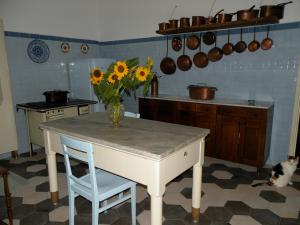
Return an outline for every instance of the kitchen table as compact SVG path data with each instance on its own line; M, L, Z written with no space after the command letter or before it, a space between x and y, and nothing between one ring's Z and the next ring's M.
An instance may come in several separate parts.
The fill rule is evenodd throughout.
M40 126L43 130L48 166L51 200L53 204L58 203L58 190L56 160L56 153L63 154L60 142L60 135L66 135L92 143L94 151L95 166L132 180L147 186L147 190L151 198L151 225L162 225L162 198L167 183L188 169L193 167L192 208L192 216L195 221L199 220L200 214L202 167L204 160L204 148L205 138L208 134L210 130L205 129L168 123L134 118L125 118L119 128L114 128L108 119L106 113L94 113L90 114L42 123Z

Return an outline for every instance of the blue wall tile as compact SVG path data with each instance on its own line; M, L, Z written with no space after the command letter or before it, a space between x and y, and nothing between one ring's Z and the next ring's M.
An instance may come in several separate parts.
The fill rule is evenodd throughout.
M6 37L5 37L8 60L10 70L13 98L14 104L37 101L45 101L43 94L44 91L57 89L68 90L68 76L67 63L74 58L99 57L99 49L98 42L94 42L97 44L92 44L88 41L81 40L81 42L77 39L73 42L69 42L70 46L70 51L67 53L63 53L60 48L62 41L61 37L56 41L57 38L48 36L40 36L13 32L13 34L6 31ZM27 46L34 38L42 38L48 44L50 51L49 60L41 64L31 61L27 54ZM23 112L21 111L16 112L16 119L18 138L19 151L24 152L28 151L28 136L25 116ZM81 43L88 42L90 47L89 52L86 54L81 53L80 49ZM71 40L73 39L67 38L64 40Z

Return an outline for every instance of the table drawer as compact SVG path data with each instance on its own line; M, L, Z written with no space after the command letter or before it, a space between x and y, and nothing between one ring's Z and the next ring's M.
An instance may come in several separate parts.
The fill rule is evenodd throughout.
M166 182L168 182L172 180L185 171L190 168L199 161L200 157L199 155L200 153L200 141L197 141L185 147L166 158L161 162L161 172L163 177ZM202 153L203 157L205 156Z

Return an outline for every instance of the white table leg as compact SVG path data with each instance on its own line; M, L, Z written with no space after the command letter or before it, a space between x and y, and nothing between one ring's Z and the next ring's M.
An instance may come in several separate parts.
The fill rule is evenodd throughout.
M202 166L204 162L204 151L205 143L203 138L200 143L200 148L199 161L193 167L193 178L192 197L192 218L194 222L198 222L200 218L200 212L201 198L201 194L202 174Z
M58 202L59 197L58 192L57 172L56 159L56 154L55 152L51 150L49 135L49 132L44 130L45 153L46 152L48 168L49 183L50 189L51 200L52 204L56 205Z
M151 196L151 225L161 225L162 223L162 196Z
M162 181L158 178L156 178L153 183L150 184L152 185L148 185L147 190L150 195L151 199L151 225L162 225L162 216L163 194L165 191L165 185L160 182Z

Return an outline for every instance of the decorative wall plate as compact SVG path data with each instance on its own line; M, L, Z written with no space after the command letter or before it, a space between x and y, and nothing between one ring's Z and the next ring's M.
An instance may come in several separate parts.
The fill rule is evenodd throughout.
M48 46L44 41L36 39L30 42L27 49L27 53L30 59L34 62L39 63L43 63L47 61L49 57L50 52Z
M86 54L89 50L89 48L88 44L82 44L80 48L82 53Z
M70 49L70 45L66 42L62 42L61 47L61 51L64 53L68 53Z

